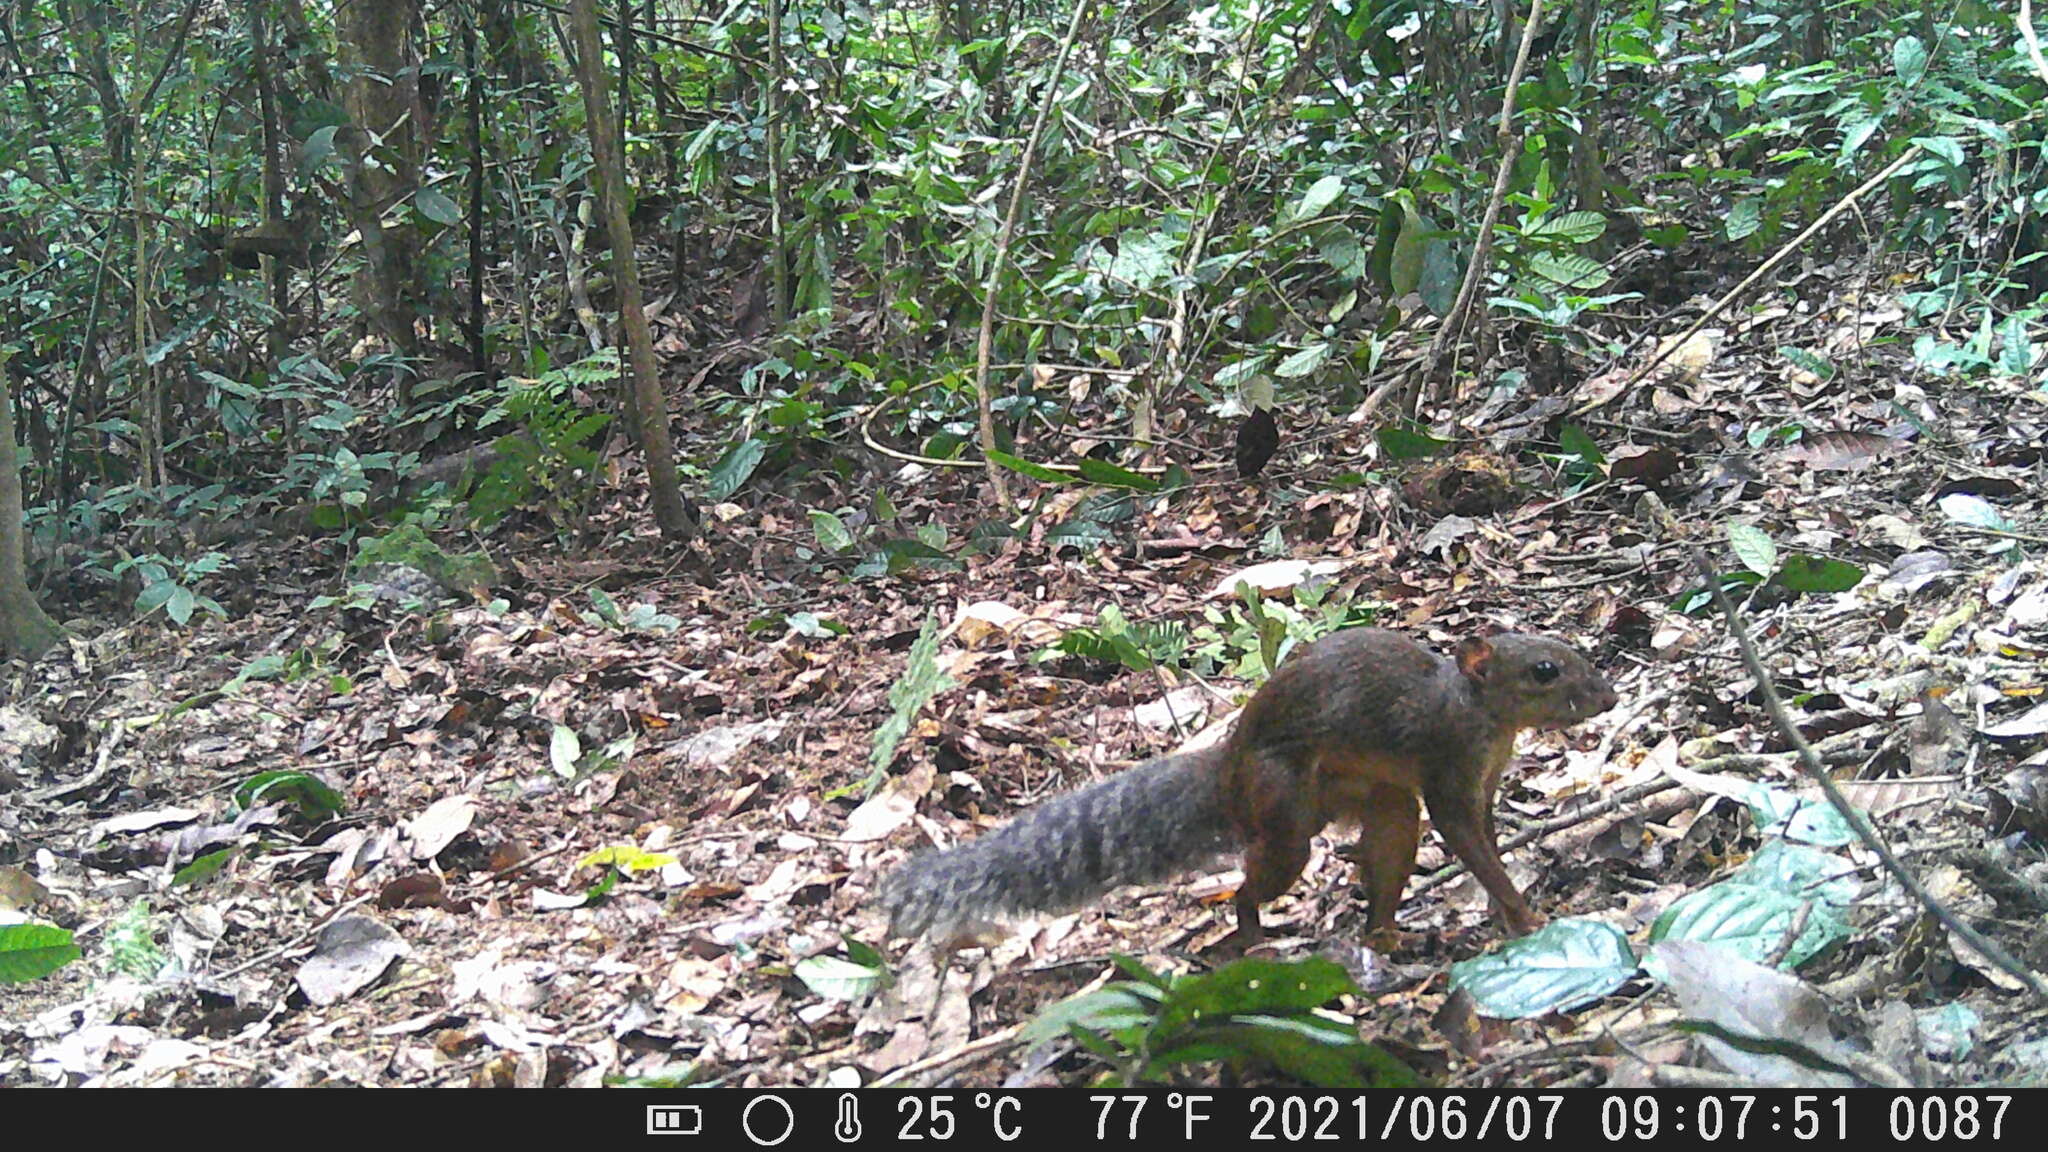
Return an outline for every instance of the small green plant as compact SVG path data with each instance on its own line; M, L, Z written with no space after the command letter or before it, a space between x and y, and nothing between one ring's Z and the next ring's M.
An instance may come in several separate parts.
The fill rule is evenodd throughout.
M1621 928L1590 918L1557 919L1539 931L1452 967L1451 986L1470 993L1480 1014L1495 1018L1525 1018L1572 1010L1604 997L1642 972L1657 980L1667 977L1656 944L1681 941L1710 945L1750 962L1792 970L1828 953L1850 936L1848 913L1862 891L1854 862L1824 849L1846 846L1857 838L1847 822L1825 799L1799 796L1774 785L1673 769L1681 783L1743 803L1764 840L1762 847L1732 874L1704 888L1683 895L1664 908L1648 932L1649 951L1640 959Z
M1129 621L1118 606L1111 604L1100 609L1097 627L1071 629L1063 635L1057 645L1042 651L1038 658L1042 661L1063 655L1078 656L1107 663L1119 664L1134 671L1146 671L1161 666L1178 667L1186 657L1189 640L1185 625L1170 621Z
M949 541L944 525L934 522L918 526L909 536L889 535L879 530L879 525L894 519L894 509L878 498L875 517L857 530L846 522L851 517L840 512L812 508L808 513L818 550L798 548L798 557L809 560L821 556L846 558L865 553L849 572L856 580L898 574L916 565L955 569L961 566L948 551Z
M637 632L664 635L673 632L680 627L681 621L672 615L659 612L652 603L636 603L622 612L614 599L601 589L593 588L588 591L593 609L581 614L585 622L620 632Z
M233 791L233 800L239 810L246 811L261 803L270 802L295 808L306 819L318 822L346 812L346 799L316 776L296 770L274 770L260 773L245 781Z
M1036 1044L1068 1035L1107 1068L1099 1086L1130 1086L1168 1081L1187 1066L1221 1062L1237 1069L1269 1069L1328 1090L1352 1091L1372 1087L1413 1087L1422 1080L1396 1058L1358 1038L1354 1023L1322 1008L1340 997L1360 994L1342 967L1322 956L1291 962L1244 958L1209 973L1168 978L1123 955L1114 961L1130 978L1053 1005L1024 1029L1022 1038Z
M1292 604L1270 600L1242 581L1237 589L1244 607L1204 608L1206 623L1193 630L1191 654L1200 668L1261 684L1294 648L1344 628L1369 625L1376 616L1378 605L1354 603L1347 598L1331 598L1329 585L1310 580L1295 589Z
M877 949L847 935L845 956L814 955L795 964L793 972L811 991L827 999L857 1001L890 984L892 979L886 960Z
M553 727L550 743L550 762L555 772L566 780L575 781L623 765L631 756L637 745L637 737L630 733L594 749L585 751L581 738L573 728L558 724Z
M547 371L536 379L507 377L503 399L479 420L480 429L508 421L521 430L497 441L497 458L468 495L469 512L480 525L491 526L518 507L538 499L558 528L580 520L580 509L595 486L600 457L593 439L610 423L611 415L587 410L580 394L589 387L609 384L620 373L616 350L607 350L574 364Z
M134 601L138 616L145 616L161 608L170 619L181 626L187 624L196 611L204 611L224 620L227 611L215 600L194 590L200 579L230 566L225 556L217 552L210 552L193 560L185 561L154 554L124 559L115 566L112 573L117 577L133 569L143 584Z
M498 572L488 556L481 552L448 552L427 535L428 526L417 520L408 520L383 535L361 539L349 566L353 572L384 564L399 564L424 572L448 589L466 589L488 588L498 580Z
M139 900L108 926L105 941L107 962L117 972L144 980L154 979L165 968L166 958L155 939L151 924L151 908L147 900Z
M1753 524L1732 521L1725 526L1731 549L1744 570L1720 573L1724 591L1733 596L1745 596L1767 584L1795 594L1837 593L1853 588L1864 579L1864 570L1847 562L1800 553L1783 556L1768 533ZM1706 588L1695 588L1682 595L1676 607L1688 615L1711 610L1712 597Z
M1560 486L1567 495L1574 494L1606 477L1607 457L1590 435L1577 425L1566 425L1559 435L1560 452L1542 454L1544 458L1554 463L1558 467Z
M870 793L884 780L902 739L909 733L912 723L930 700L954 684L937 666L938 628L936 613L928 612L918 638L912 645L903 675L891 688L888 697L893 712L876 732L869 760L870 772L863 779L829 794L827 800L857 792Z

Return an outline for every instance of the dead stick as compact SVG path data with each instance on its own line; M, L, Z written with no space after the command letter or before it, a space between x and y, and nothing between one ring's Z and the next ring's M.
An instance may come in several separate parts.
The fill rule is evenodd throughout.
M1823 762L1792 720L1763 662L1739 613L1723 588L1717 571L1699 545L1687 543L1691 557L1736 640L1746 667L1757 683L1758 690L1776 727L1795 749L1803 769L1862 842L1878 856L1886 871L1943 925L1998 968L2025 986L2037 999L2048 1000L2048 988L2039 975L1955 915L1921 884L1882 840L1863 813L1852 806L1829 775ZM1657 503L1650 508L1672 540L1682 539L1668 509Z
M1451 343L1462 337L1488 256L1508 182L1522 150L1522 135L1512 131L1518 93L1536 35L1542 23L1542 0L1530 0L1522 34L1506 85L1497 133L1500 162L1483 217L1475 237L1474 249L1454 302L1431 344L1426 359L1428 374L1435 375Z
M1781 248L1734 288L1717 301L1677 338L1669 341L1649 362L1632 374L1622 386L1610 395L1589 401L1573 411L1573 416L1580 416L1598 409L1626 395L1651 372L1708 323L1775 269L1817 232L1868 192L1894 175L1923 150L1919 143L1912 143L1899 157L1831 207L1799 234Z

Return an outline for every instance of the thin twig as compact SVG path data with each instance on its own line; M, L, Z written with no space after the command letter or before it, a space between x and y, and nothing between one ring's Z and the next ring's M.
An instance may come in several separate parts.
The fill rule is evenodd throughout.
M1542 0L1531 0L1521 38L1505 89L1497 136L1500 163L1475 240L1473 252L1454 303L1432 341L1426 357L1426 381L1433 381L1451 344L1462 337L1489 254L1493 232L1497 224L1509 179L1521 155L1521 136L1513 132L1512 126L1519 86L1527 66L1531 48L1542 21Z
M1994 966L2024 985L2037 999L2048 1000L2048 987L2040 976L1954 914L1922 885L1883 841L1863 813L1851 805L1827 771L1821 759L1790 716L1738 610L1725 592L1718 572L1699 545L1687 543L1691 558L1736 640L1744 662L1776 727L1796 751L1802 768L1861 841L1876 854L1887 872L1936 919ZM1649 506L1671 539L1682 539L1675 520L1660 502Z
M997 296L1021 214L1025 193L1030 185L1033 163L1053 105L1058 101L1063 73L1089 6L1088 0L1075 0L1068 28L1051 71L1029 135L1019 159L1017 175L984 286L983 308L979 330L975 383L979 412L979 429L985 457L998 450L989 387L990 364L993 358L993 331ZM1000 507L1007 515L1015 506L1003 470L992 467L986 471Z
M1608 395L1590 400L1573 411L1572 415L1580 416L1605 406L1626 395L1694 335L1803 246L1805 242L1870 191L1894 175L1924 149L1915 141L1890 164L1848 194L1825 212L1710 307L1676 338L1666 342L1659 352L1629 377L1620 388Z

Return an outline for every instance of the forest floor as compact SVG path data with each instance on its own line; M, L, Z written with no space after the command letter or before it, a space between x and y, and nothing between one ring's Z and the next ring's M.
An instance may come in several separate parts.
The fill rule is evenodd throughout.
M1501 796L1503 834L1541 827L1509 869L1547 915L1601 918L1642 947L1661 911L1750 858L1761 842L1745 806L1712 791L1712 780L1762 781L1810 795L1718 616L1685 602L1701 584L1683 549L1640 517L1641 493L1659 492L1686 533L1731 568L1730 522L1761 528L1778 551L1852 564L1865 578L1844 593L1757 588L1746 607L1780 691L1885 837L1940 900L2037 970L2048 968L2044 685L2048 687L2048 569L2040 560L2048 399L2017 378L1935 379L1910 362L1915 328L1868 267L1808 267L1788 304L1750 310L1583 424L1607 457L1598 467L1537 455L1568 409L1620 381L1640 360L1554 391L1477 399L1460 453L1405 464L1380 457L1371 422L1283 410L1280 452L1260 477L1205 480L1150 499L1107 547L1060 547L1047 535L1090 489L1057 488L1025 537L978 556L863 577L818 546L811 509L871 509L871 486L886 485L900 526L846 518L864 541L939 523L958 541L994 507L978 472L771 470L709 513L703 541L674 553L659 546L629 469L581 534L505 533L491 543L503 608L309 607L348 584L333 542L253 538L234 547L230 620L104 622L15 680L0 721L0 901L75 930L86 957L40 982L0 987L0 1084L576 1084L685 1074L726 1085L1084 1084L1105 1068L1071 1041L979 1043L1099 980L1117 953L1175 973L1201 968L1229 926L1235 862L1034 923L941 969L929 947L889 943L868 898L880 873L923 846L979 835L1049 794L1170 750L1241 702L1244 684L1045 652L1112 606L1134 621L1210 623L1231 655L1237 577L1267 560L1313 562L1324 596L1439 649L1490 625L1568 637L1612 675L1623 705L1573 730L1527 736ZM1464 876L1409 890L1400 920L1415 942L1387 958L1361 947L1362 900L1332 828L1299 883L1270 910L1276 957L1334 957L1363 989L1337 1005L1371 1038L1448 1085L1644 1084L1669 1065L1707 1065L1670 990L1643 978L1572 1014L1480 1022L1448 991L1448 966L1499 944L1483 894ZM1957 942L1852 844L1859 888L1845 939L1797 973L1824 996L1837 1040L1906 1080L1939 1085L2041 1077L2048 1066L2048 1016L1991 963ZM877 790L863 789L875 737L927 614L939 621L945 688L918 715ZM848 999L815 960L848 956L847 934L890 955L893 983ZM299 808L291 779L243 811L242 785L272 771L307 773L340 794L341 815ZM1184 459L1229 460L1228 429L1210 427ZM1739 754L1741 772L1678 782L1670 772ZM1830 380L1786 360L1782 347L1810 349L1839 366ZM606 882L603 849L653 854ZM610 616L592 591L675 619ZM1605 812L1589 804L1658 781L1672 785ZM1282 601L1302 571L1263 571ZM1417 874L1448 863L1430 836Z

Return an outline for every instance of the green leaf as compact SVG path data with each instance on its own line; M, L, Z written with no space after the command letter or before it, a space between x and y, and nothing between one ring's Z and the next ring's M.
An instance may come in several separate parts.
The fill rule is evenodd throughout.
M1767 841L1731 878L1744 883L1775 890L1798 899L1818 899L1833 906L1846 907L1854 901L1861 887L1856 865L1838 855L1778 839Z
M1452 965L1450 986L1467 990L1481 1015L1506 1019L1527 1018L1580 1007L1607 995L1631 979L1640 966L1625 934L1610 924L1586 919L1568 919L1553 922L1532 935L1511 942L1492 953Z
M916 716L933 697L953 686L953 682L940 671L936 659L939 631L936 612L928 611L918 638L912 645L903 674L891 688L887 697L892 709L891 715L876 732L869 760L871 782L878 783L894 759L898 745L908 733Z
M1239 1013L1277 1013L1298 1012L1323 1006L1339 996L1359 994L1356 985L1340 965L1320 956L1292 962L1250 958L1238 959L1214 971L1173 983L1163 1007L1160 1020L1161 1028L1172 1029L1203 1021L1215 1021Z
M576 862L575 868L608 867L629 875L656 871L678 862L677 857L667 853L651 852L630 844L606 846L589 853Z
M714 503L726 500L749 479L758 466L768 446L764 441L751 437L735 445L725 453L711 471L708 478L705 493L707 499Z
M1892 53L1892 63L1896 73L1905 86L1910 87L1918 85L1925 74L1928 61L1928 53L1924 43L1917 37L1907 35L1894 43Z
M1154 1065L1164 1067L1206 1060L1256 1061L1274 1068L1282 1074L1329 1091L1355 1092L1373 1088L1417 1087L1423 1082L1412 1070L1375 1045L1358 1040L1351 1025L1307 1016L1283 1017L1244 1015L1232 1017L1228 1025L1203 1028L1192 1043L1167 1049L1154 1059Z
M799 635L809 638L827 638L848 633L848 627L833 620L822 618L813 612L801 611L788 614L782 618L785 625Z
M79 958L81 954L70 931L52 926L36 924L0 925L0 984L21 983L40 978Z
M1212 379L1212 386L1220 392L1239 387L1257 375L1263 368L1269 358L1269 354L1262 354L1234 362L1219 370Z
M446 195L433 188L421 188L415 193L414 204L422 216L444 226L453 226L461 221L461 212L455 203Z
M1607 268L1582 253L1537 251L1529 256L1529 269L1537 275L1569 290L1580 291L1594 291L1604 286L1611 278Z
M550 744L550 759L553 769L564 778L573 778L582 755L580 739L576 732L567 726L556 724L552 730Z
M1307 376L1322 366L1329 358L1333 349L1329 343L1320 343L1303 348L1284 359L1273 371L1276 376L1291 379Z
M1960 492L1954 492L1940 498L1938 506L1944 514L1954 521L1965 525L1997 531L2011 532L2015 526L1993 505L1976 495Z
M1652 944L1668 939L1694 941L1729 948L1744 959L1762 964L1783 952L1783 967L1796 968L1850 935L1849 925L1833 907L1816 899L1803 899L1774 889L1731 879L1683 896L1660 914L1648 937ZM1803 914L1806 921L1797 938L1787 947L1789 933Z
M840 517L829 511L814 509L807 511L816 538L820 546L831 552L841 552L854 545L854 537Z
M1027 1045L1067 1036L1075 1028L1104 1032L1148 1025L1152 1019L1153 1005L1139 994L1131 983L1120 982L1096 991L1069 997L1040 1012L1018 1035Z
M1564 453L1576 457L1589 466L1598 467L1606 462L1606 458L1590 435L1578 425L1567 425L1560 431L1559 444Z
M1745 791L1743 798L1761 832L1808 844L1836 847L1855 842L1858 838L1843 816L1823 797L1803 797L1776 787L1758 784Z
M1840 148L1842 160L1844 164L1879 130L1883 123L1883 117L1863 109L1859 110L1844 118L1841 125L1843 139Z
M1740 241L1755 233L1762 226L1761 203L1757 198L1746 198L1736 202L1731 209L1725 224L1725 234L1730 241Z
M1295 206L1289 217L1289 223L1307 220L1321 215L1343 193L1345 186L1343 179L1334 175L1326 175L1311 186Z
M1046 483L1067 484L1075 482L1075 478L1071 475L1030 462L999 450L990 450L986 455L990 461L1004 468Z
M1827 358L1798 347L1782 346L1777 349L1778 353L1798 367L1812 374L1823 381L1832 380L1836 373L1835 365Z
M160 579L144 586L137 596L135 604L138 615L145 615L166 604L179 589L174 580Z
M1786 558L1777 576L1777 583L1790 590L1803 593L1832 593L1846 591L1857 586L1864 577L1864 571L1857 566L1841 561L1800 554L1795 554Z
M203 883L219 873L225 865L237 855L239 849L227 848L195 858L175 873L171 882L173 887L192 887Z
M1397 460L1426 458L1436 454L1450 442L1430 436L1421 430L1403 425L1382 427L1376 433L1376 439L1383 453L1388 459Z
M302 170L308 173L314 172L326 161L335 155L334 138L342 125L327 125L317 129L307 137L301 158Z
M1163 993L1170 988L1172 982L1171 978L1150 968L1137 958L1124 954L1112 954L1111 961L1113 965L1133 980Z
M1746 568L1760 576L1769 577L1777 568L1778 552L1775 544L1767 533L1753 525L1731 521L1726 529L1733 551Z
M806 958L795 965L793 971L811 991L828 999L850 1001L862 999L887 984L887 973L882 969L839 957L818 955Z
M1397 207L1400 214L1399 231L1393 243L1388 274L1394 297L1398 299L1416 291L1421 281L1428 226L1420 213L1413 196L1407 189L1395 191L1389 209Z
M294 770L277 770L260 773L241 784L234 792L234 800L238 809L246 811L261 802L272 801L294 804L307 819L323 819L346 811L346 802L339 793L312 775Z
M1079 473L1082 478L1093 483L1145 492L1157 492L1161 486L1157 479L1092 457L1083 457L1078 462Z
M1928 152L1946 161L1955 168L1965 168L1967 157L1964 145L1953 137L1915 137L1911 142L1919 145Z
M918 564L925 564L956 569L960 566L948 553L924 540L913 538L891 538L879 542L879 550L872 559L879 557L885 572L892 574L903 572Z
M1599 238L1606 230L1606 220L1600 213L1591 211L1576 211L1543 218L1522 231L1524 236L1531 239L1547 239L1573 243L1584 243Z

